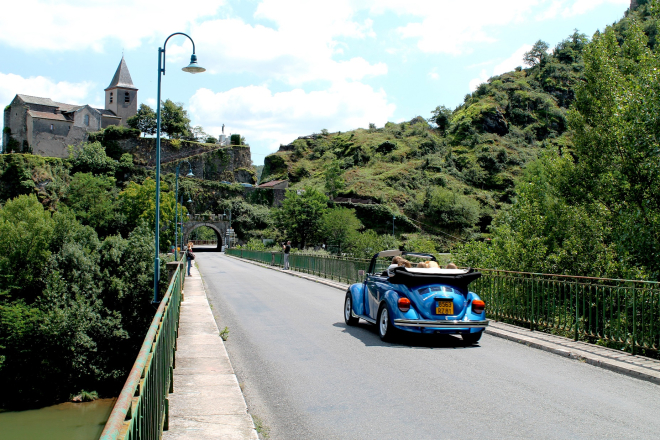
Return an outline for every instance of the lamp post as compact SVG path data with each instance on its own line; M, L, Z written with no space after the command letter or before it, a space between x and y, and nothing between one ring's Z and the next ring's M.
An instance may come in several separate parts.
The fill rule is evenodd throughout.
M396 218L393 214L393 237L395 234L394 232L395 224L394 222Z
M175 224L177 225L175 228L175 247L174 252L175 260L178 260L178 192L179 184L178 186L179 172L181 162L186 162L189 166L189 171L186 177L194 177L192 170L192 166L188 160L182 160L177 163L176 170L176 176L175 207ZM182 222L183 220L183 208L182 210Z
M158 296L158 288L160 277L159 241L160 215L160 145L161 123L161 78L165 73L165 59L166 45L169 39L175 35L182 35L186 37L191 41L193 48L190 64L181 70L192 74L204 72L206 70L197 64L197 59L194 42L191 37L184 33L177 32L168 36L163 45L163 48L159 48L158 53L157 119L156 171L156 195L155 218L155 248L154 271L154 291L153 304L159 303Z

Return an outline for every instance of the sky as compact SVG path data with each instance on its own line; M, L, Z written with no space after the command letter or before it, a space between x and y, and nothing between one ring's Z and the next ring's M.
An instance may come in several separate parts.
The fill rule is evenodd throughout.
M182 103L189 113L193 126L202 126L205 132L217 137L225 124L225 134L240 134L251 147L254 165L263 164L264 157L296 139L325 129L334 132L409 120L419 115L427 118L439 104L453 109L484 80L523 65L522 56L539 39L553 47L577 29L588 36L623 17L631 0L230 0L114 0L25 0L4 3L0 20L0 105L4 108L17 93L50 98L60 102L103 107L105 91L123 55L138 91L138 101L156 108L158 65L158 51L169 34L183 31L193 38L199 64L208 70L195 76L181 71L189 62L192 51L191 41L180 35L172 37L166 45L166 73L162 80L162 98Z

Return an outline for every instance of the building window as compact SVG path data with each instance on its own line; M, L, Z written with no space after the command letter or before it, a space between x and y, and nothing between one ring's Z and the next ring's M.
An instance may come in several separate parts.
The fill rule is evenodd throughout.
M130 101L130 97L129 92L125 92L125 103L129 103Z
M113 103L113 92L110 92L109 102L112 103Z
M54 127L52 123L50 126L50 130L53 131Z
M89 115L85 115L84 118L84 124L87 126L89 126Z

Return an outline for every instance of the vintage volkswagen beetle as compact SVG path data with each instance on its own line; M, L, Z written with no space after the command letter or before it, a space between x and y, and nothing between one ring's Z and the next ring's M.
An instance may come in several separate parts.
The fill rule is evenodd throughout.
M420 333L460 334L466 343L471 344L478 342L488 322L485 317L485 304L477 294L468 290L469 283L480 277L482 273L467 269L443 269L390 267L383 271L384 259L396 256L402 256L435 261L435 257L428 254L387 250L377 253L372 259L364 282L351 285L346 294L344 309L344 317L347 325L356 325L360 319L377 325L380 338L389 341L398 330Z

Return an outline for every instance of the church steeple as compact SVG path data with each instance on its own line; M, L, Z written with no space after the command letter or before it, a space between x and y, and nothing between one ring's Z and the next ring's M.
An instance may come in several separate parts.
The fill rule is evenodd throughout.
M105 90L106 99L105 100L105 109L111 111L116 115L122 118L121 124L127 127L127 119L137 113L137 93L138 89L133 84L132 79L125 61L123 55L109 86Z

